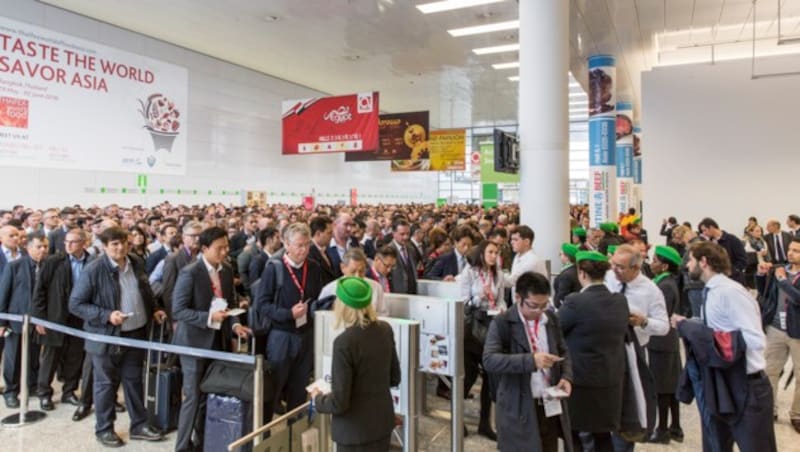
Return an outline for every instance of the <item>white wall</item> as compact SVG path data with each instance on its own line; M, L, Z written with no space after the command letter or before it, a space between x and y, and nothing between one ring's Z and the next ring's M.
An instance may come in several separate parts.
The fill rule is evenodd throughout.
M268 202L300 202L303 193L309 194L314 187L321 203L349 202L349 188L357 188L360 203L431 202L437 197L436 173L391 173L388 162L345 163L343 154L308 156L281 156L281 100L311 97L322 94L310 89L236 66L175 46L30 0L3 0L3 16L186 67L189 73L189 108L187 174L183 176L149 175L147 194L121 194L121 188L136 189L137 174L127 173L0 167L0 209L16 204L40 207L115 202L125 205L141 204L150 205L166 200L187 204L215 202L240 204L241 196L227 194L223 196L220 191L255 190L268 191ZM107 193L99 192L105 186Z
M750 60L700 65L663 67L642 74L643 182L644 218L646 230L657 236L662 218L674 215L680 221L690 221L694 228L705 215L714 218L724 230L740 236L749 216L756 216L763 226L770 217L784 222L788 214L800 212L795 194L800 176L800 123L797 116L800 103L800 75L750 80ZM786 70L787 65L796 65L798 57L758 61L758 73Z

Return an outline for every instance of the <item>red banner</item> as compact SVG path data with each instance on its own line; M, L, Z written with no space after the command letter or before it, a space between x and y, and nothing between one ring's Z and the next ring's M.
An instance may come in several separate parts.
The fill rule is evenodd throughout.
M282 155L341 152L374 151L379 148L379 92L369 92L342 96L288 101L284 101L282 105L283 114L282 118L283 134Z

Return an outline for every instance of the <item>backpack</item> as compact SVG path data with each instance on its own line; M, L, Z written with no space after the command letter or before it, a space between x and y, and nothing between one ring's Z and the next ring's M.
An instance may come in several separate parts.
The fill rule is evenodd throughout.
M258 299L261 280L261 278L257 279L250 284L250 289L252 296L253 304L248 311L248 324L253 331L254 335L258 336L267 335L271 326L271 320L259 314L258 308L255 304ZM275 271L275 278L276 282L273 293L273 303L277 303L282 287L284 276L284 267L282 262L278 259L270 259L266 262L262 278L271 264Z

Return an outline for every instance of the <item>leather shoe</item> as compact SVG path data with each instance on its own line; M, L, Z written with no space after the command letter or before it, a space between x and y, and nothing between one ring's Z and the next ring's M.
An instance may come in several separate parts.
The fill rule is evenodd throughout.
M19 408L20 404L19 397L15 394L7 394L9 395L4 395L5 404L7 408L12 409Z
M130 439L135 440L156 441L160 441L164 439L163 435L160 431L155 428L148 425L144 425L146 426L141 427L135 431L130 431Z
M117 401L116 402L115 400L114 405L115 412L120 413L122 413L126 411L124 405Z
M478 432L478 434L496 442L497 440L497 435L491 428L487 427L479 427Z
M797 433L800 433L800 419L791 419L791 424L794 429Z
M51 411L55 409L52 399L50 397L46 397L44 398L40 398L40 409L44 411Z
M669 430L669 435L671 440L674 441L681 443L684 441L684 433L681 427L671 427Z
M75 392L68 392L70 393L63 394L61 398L61 403L70 404L70 405L79 406L81 405L80 401L74 393Z
M76 422L80 421L85 418L89 415L91 411L91 407L87 405L79 405L72 417L72 420Z
M106 431L108 432L103 432L96 435L97 440L104 446L107 447L117 448L122 446L125 444L120 437L113 431Z

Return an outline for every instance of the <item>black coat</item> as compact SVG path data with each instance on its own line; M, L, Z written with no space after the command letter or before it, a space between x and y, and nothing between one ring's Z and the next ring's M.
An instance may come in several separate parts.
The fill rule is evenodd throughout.
M166 313L172 320L173 306L173 298L174 290L180 271L197 258L189 255L184 247L180 248L165 258L162 280L162 303Z
M313 260L317 264L320 269L320 274L322 287L323 287L332 281L338 278L338 270L328 263L332 262L329 256L327 260L322 257L322 254L317 246L312 241L307 259ZM328 256L326 248L326 257Z
M144 270L145 269L145 274L149 275L153 272L158 265L160 261L166 258L169 254L166 248L165 249L163 246L146 257Z
M70 294L73 288L72 271L69 255L59 253L44 260L41 267L34 292L31 309L31 315L55 323L80 329L82 324L80 319L69 313L68 305ZM48 330L46 335L39 337L39 344L53 346L61 346L63 342L63 333ZM91 261L91 257L87 253L85 266Z
M577 267L574 265L570 265L570 266L562 270L555 279L553 283L554 294L553 301L556 308L560 307L567 296L567 295L578 292L582 289L582 287L578 279Z
M775 234L769 233L764 236L764 240L767 246L769 258L771 262L776 263L784 263L780 261L779 261L775 244ZM781 239L783 250L784 262L787 257L788 259L788 251L789 245L793 239L791 234L784 231L780 231Z
M63 227L59 227L48 234L49 250L48 254L52 256L58 253L65 253L65 240L66 232Z
M394 409L390 388L400 384L401 375L392 328L385 322L379 321L364 328L356 326L349 327L333 341L332 379L331 394L317 396L315 401L318 412L332 414L332 439L339 445L357 445L376 441L390 436L395 424Z
M621 419L623 382L626 366L624 342L628 326L629 311L626 298L621 294L611 293L602 283L585 288L584 292L568 295L558 312L560 322L573 364L573 393L568 400L573 429L580 431L595 432L614 431L619 428Z
M499 315L491 323L483 349L483 365L485 370L497 379L496 424L498 432L498 449L504 451L542 451L539 427L531 386L531 373L537 371L527 336L526 327L520 319L517 305L513 305L510 309ZM556 315L548 311L544 313L548 319L546 326L548 345L551 353L566 358L551 369L550 380L555 385L561 378L573 382L572 362ZM566 401L562 401L561 429L566 451L572 451L570 418L568 414Z
M181 269L174 289L172 301L172 317L177 323L173 344L202 348L212 349L214 345L214 337L217 330L212 329L207 326L211 302L215 298L209 273L203 259L199 259ZM219 274L223 297L227 300L229 309L236 308L233 270L227 264L222 264ZM223 351L230 335L232 323L243 323L240 319L228 317L221 325Z
M35 264L29 256L26 255L8 264L0 277L0 312L4 313L22 315L29 314L36 277L34 268ZM2 319L0 326L7 326L10 324L12 331L18 334L22 332L22 322L8 322Z
M440 280L447 276L456 276L459 274L458 267L458 259L455 250L452 250L440 256L434 263L432 268L423 276L427 279Z
M663 336L651 336L646 346L649 352L649 367L654 378L655 390L656 394L673 394L677 386L681 370L681 361L677 331L671 326L669 332ZM657 283L664 296L668 318L681 311L681 295L678 284L680 275L670 275Z
M793 282L789 277L779 282L774 276L774 272L771 272L767 275L756 275L756 284L759 296L758 298L762 317L762 324L764 329L771 324L777 313L779 291L784 291L787 295L786 322L788 336L795 339L800 339L800 278L796 277Z
M391 283L392 291L398 293L413 294L417 294L417 275L416 270L417 266L417 262L413 260L413 257L408 249L408 244L405 248L408 261L404 261L403 257L398 248L400 245L393 241L390 246L395 246L398 252L397 262L391 273Z
M108 256L104 255L86 265L77 284L71 293L69 301L69 312L84 320L83 326L84 330L91 333L113 336L120 336L121 328L108 322L112 312L120 309L120 295L119 270L111 265ZM155 307L154 297L144 270L138 263L139 261L130 259L137 282L147 318L151 320ZM104 343L95 342L86 340L85 345L86 352L94 354L108 354L108 346Z
M724 248L725 248L730 259L732 272L731 274L731 278L740 283L744 283L744 272L747 266L747 256L742 241L738 238L722 230L722 234L717 243Z

